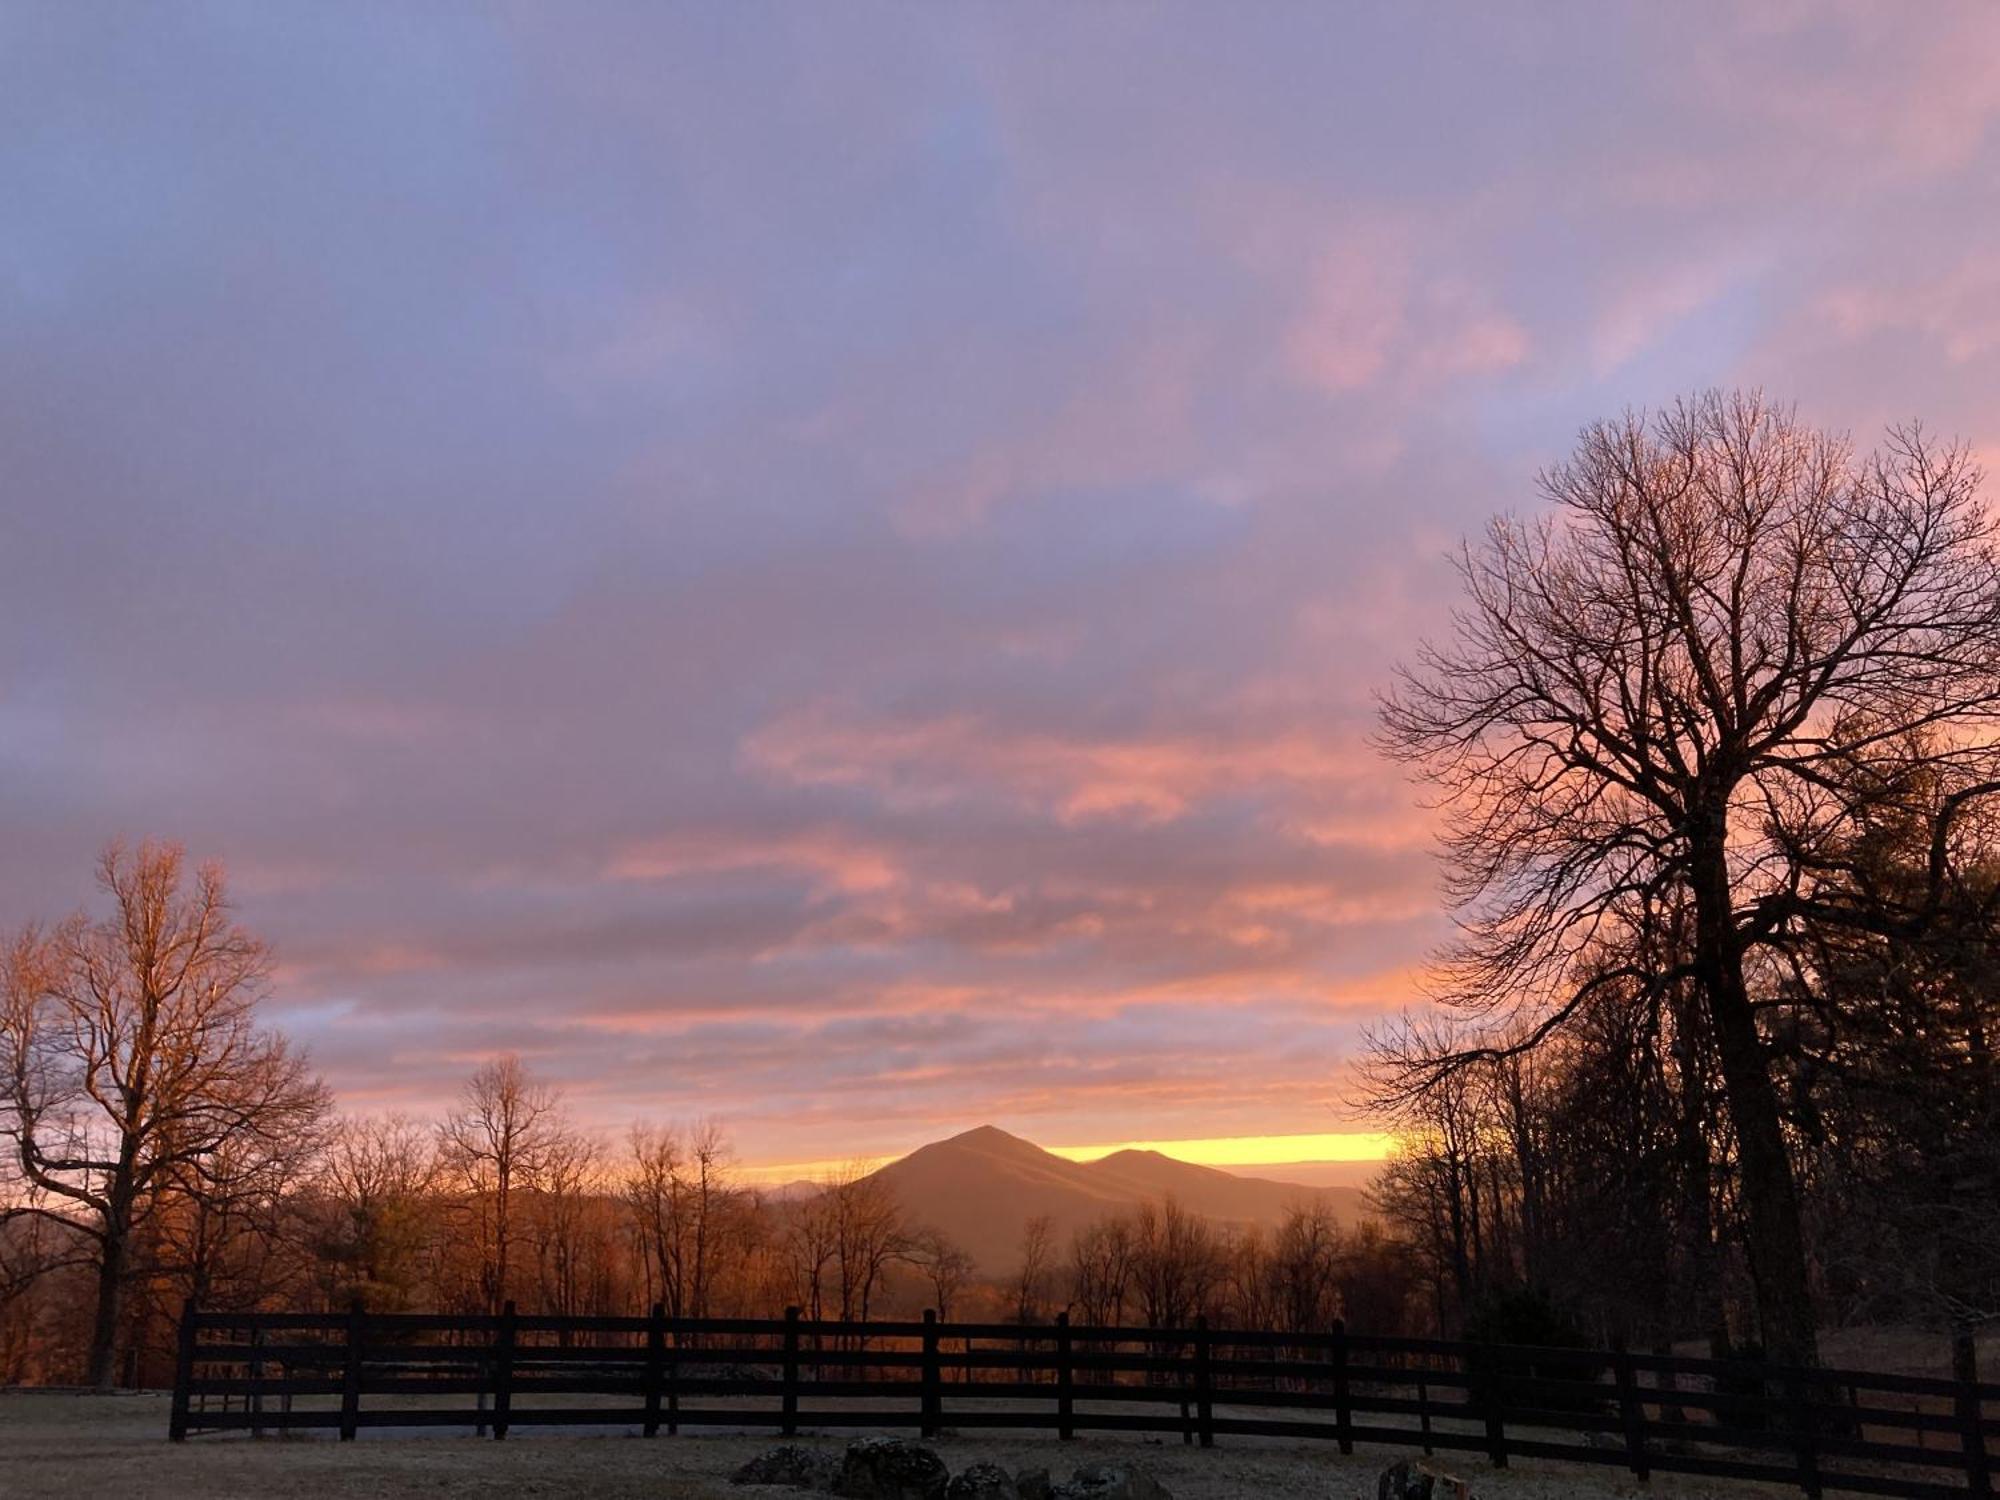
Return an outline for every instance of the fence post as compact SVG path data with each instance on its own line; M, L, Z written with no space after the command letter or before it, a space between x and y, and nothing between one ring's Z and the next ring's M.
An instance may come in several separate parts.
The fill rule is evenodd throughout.
M801 1309L795 1305L785 1309L785 1320L781 1399L782 1411L781 1435L788 1437L796 1436L799 1382L799 1324Z
M921 1408L920 1429L922 1437L935 1439L941 1427L941 1403L938 1323L936 1310L926 1308L924 1312L921 1353Z
M1214 1442L1212 1398L1213 1390L1211 1363L1211 1343L1207 1316L1199 1315L1195 1321L1196 1413L1199 1445L1204 1448L1212 1447Z
M679 1431L680 1394L679 1389L679 1354L683 1330L677 1326L670 1331L670 1341L667 1351L666 1378L667 1429L670 1436L677 1436Z
M1983 1405L1979 1392L1976 1348L1972 1332L1966 1329L1955 1336L1953 1347L1953 1377L1958 1385L1955 1400L1967 1475L1967 1494L1976 1497L1990 1497L1992 1493L1990 1461L1985 1439Z
M1422 1440L1422 1450L1426 1457L1433 1455L1433 1446L1431 1436L1431 1415L1428 1397L1428 1382L1420 1367L1417 1380L1420 1429Z
M1057 1385L1058 1432L1060 1440L1074 1439L1072 1349L1069 1315L1066 1309L1056 1315Z
M365 1332L365 1315L363 1299L357 1294L351 1303L346 1324L346 1341L342 1396L338 1434L341 1441L353 1441L357 1433L362 1364L362 1350Z
M248 1370L252 1388L248 1403L251 1414L255 1420L251 1429L253 1439L262 1439L265 1430L261 1422L264 1410L262 1385L264 1369L263 1361L259 1352L264 1341L263 1324L253 1324L251 1331L251 1343L252 1355L248 1365Z
M1351 1402L1348 1372L1348 1348L1344 1319L1335 1319L1331 1327L1332 1339L1331 1351L1336 1412L1336 1430L1340 1454L1351 1455L1353 1450Z
M169 1441L180 1442L185 1440L189 1422L196 1341L196 1324L197 1304L195 1296L191 1294L185 1299L178 1331L175 1382L170 1415Z
M1808 1404L1808 1390L1805 1376L1796 1368L1787 1368L1784 1378L1788 1419L1792 1430L1798 1466L1798 1483L1809 1500L1820 1500L1822 1489L1818 1466L1813 1416Z
M503 1304L495 1369L495 1387L492 1428L494 1440L505 1440L509 1427L517 1330L516 1305L511 1299Z
M1650 1467L1645 1445L1644 1416L1638 1393L1635 1367L1624 1336L1621 1332L1612 1339L1613 1363L1620 1410L1623 1423L1630 1470L1639 1481L1646 1482L1650 1477Z
M660 1422L662 1368L664 1361L664 1308L657 1302L650 1309L647 1333L647 1355L644 1375L645 1387L645 1417L643 1435L647 1438L656 1438Z
M1494 1468L1506 1468L1508 1464L1504 1427L1504 1395L1501 1361L1496 1347L1490 1344L1472 1345L1471 1358L1475 1381L1480 1391L1489 1459Z

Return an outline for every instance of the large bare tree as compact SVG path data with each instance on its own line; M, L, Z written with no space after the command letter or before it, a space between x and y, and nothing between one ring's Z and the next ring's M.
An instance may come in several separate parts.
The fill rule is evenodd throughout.
M28 932L14 944L0 1011L0 1135L15 1169L39 1197L4 1210L11 1215L48 1217L82 1228L91 1244L97 1287L85 1378L103 1387L116 1377L124 1291L141 1266L142 1232L168 1190L197 1193L219 1180L218 1161L235 1159L258 1142L275 1147L308 1135L327 1108L327 1092L283 1037L256 1024L269 964L267 949L232 920L220 867L208 864L189 875L179 846L147 842L132 852L114 844L101 859L97 876L111 908L100 921L77 916L49 933Z
M1445 968L1442 997L1520 1048L1538 1044L1610 985L1693 980L1717 1056L1741 1171L1746 1247L1767 1347L1774 1357L1811 1363L1817 1354L1806 1249L1771 1057L1759 1024L1758 962L1817 899L1794 854L1842 814L1843 787L1906 781L1913 756L1937 773L1980 783L2000 702L2000 564L1969 456L1906 427L1867 457L1754 395L1706 394L1650 418L1636 415L1586 428L1575 454L1542 476L1556 513L1538 521L1500 520L1458 559L1466 596L1448 641L1428 646L1383 704L1384 743L1439 789L1448 885L1463 927ZM1615 960L1634 913L1675 890L1693 914L1686 952L1670 967ZM1409 1058L1405 1082L1418 1087L1476 1046Z

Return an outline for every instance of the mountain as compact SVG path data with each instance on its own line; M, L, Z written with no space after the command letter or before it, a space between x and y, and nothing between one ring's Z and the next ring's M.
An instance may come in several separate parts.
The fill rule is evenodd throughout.
M1293 1162L1278 1164L1246 1164L1230 1169L1238 1175L1273 1176L1294 1184L1311 1187L1348 1187L1363 1191L1373 1186L1384 1166L1382 1160L1335 1160L1312 1162Z
M813 1196L823 1190L823 1184L808 1178L801 1178L770 1186L763 1186L758 1189L758 1196L765 1203L782 1204Z
M1024 1225L1035 1216L1048 1216L1059 1252L1075 1230L1104 1217L1170 1197L1189 1211L1226 1225L1274 1225L1294 1203L1323 1201L1346 1226L1366 1215L1361 1191L1351 1187L1318 1188L1248 1177L1177 1160L1152 1151L1123 1150L1087 1164L1068 1161L993 1126L983 1126L920 1148L872 1173L894 1192L908 1220L937 1228L971 1254L984 1274L1005 1276L1017 1268Z

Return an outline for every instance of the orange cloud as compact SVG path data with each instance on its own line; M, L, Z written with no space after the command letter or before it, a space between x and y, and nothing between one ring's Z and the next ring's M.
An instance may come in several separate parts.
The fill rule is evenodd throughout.
M602 868L605 878L621 881L656 881L693 874L780 869L807 871L830 888L851 894L887 890L903 880L903 871L883 849L838 833L805 833L771 840L737 833L709 833L671 835L629 844L616 851Z

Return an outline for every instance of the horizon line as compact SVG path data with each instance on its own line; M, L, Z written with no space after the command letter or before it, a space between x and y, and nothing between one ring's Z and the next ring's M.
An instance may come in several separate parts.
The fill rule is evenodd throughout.
M1295 1134L1130 1140L1101 1143L1042 1146L1043 1151L1073 1162L1088 1163L1127 1149L1152 1151L1189 1164L1221 1168L1296 1166L1327 1163L1365 1163L1386 1160L1395 1137L1385 1132L1350 1131ZM739 1175L755 1186L775 1186L822 1177L847 1169L877 1170L928 1143L897 1152L800 1161L738 1165Z

